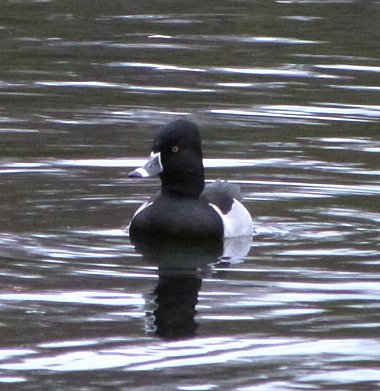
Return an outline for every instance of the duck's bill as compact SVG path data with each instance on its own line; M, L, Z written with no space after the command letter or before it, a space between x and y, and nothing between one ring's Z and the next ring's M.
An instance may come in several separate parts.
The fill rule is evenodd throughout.
M161 157L160 152L156 153L152 152L149 159L145 164L145 165L129 173L129 177L132 178L139 178L150 177L154 176L158 174L163 171L162 170Z

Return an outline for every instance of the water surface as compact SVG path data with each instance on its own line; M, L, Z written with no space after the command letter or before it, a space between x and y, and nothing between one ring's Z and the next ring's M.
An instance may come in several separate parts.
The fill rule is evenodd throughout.
M379 213L380 175L379 157L380 81L378 1L231 1L191 3L159 2L15 1L0 3L0 187L0 275L2 288L0 294L0 382L8 389L96 390L100 389L199 390L376 390L380 388L379 318L380 302ZM158 127L180 117L195 121L202 129L207 181L222 177L241 185L254 225L252 241L228 243L223 254L213 249L166 249L160 253L136 251L125 228L138 207L160 188L157 180L128 179L128 171L142 163L150 151L151 140Z

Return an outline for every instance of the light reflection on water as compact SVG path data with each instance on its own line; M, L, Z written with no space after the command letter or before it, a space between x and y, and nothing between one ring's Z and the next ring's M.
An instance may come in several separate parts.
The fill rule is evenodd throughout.
M326 107L323 104L321 107L315 106L277 106L261 107L257 110L225 109L212 110L213 113L224 115L244 116L263 117L280 117L283 121L287 118L291 118L296 121L302 120L302 122L312 121L317 124L316 120L321 121L329 120L330 121L365 122L378 121L380 116L380 106L351 106L343 105L343 107Z
M0 384L28 389L105 389L193 390L214 389L260 390L327 389L376 389L380 388L379 361L379 209L378 122L379 63L374 48L378 48L378 2L327 1L219 2L214 10L202 3L172 6L170 2L132 4L113 1L82 10L82 2L17 1L0 3L0 31L4 56L0 69L0 145L1 149L0 170L0 276L2 289L0 293ZM136 208L159 189L157 180L138 181L127 178L128 170L144 163L156 127L183 116L196 122L202 127L207 181L225 177L242 186L245 202L254 219L253 241L224 247L218 254L199 254L186 247L182 258L169 252L158 262L156 253L140 254L129 241L127 226Z
M154 346L138 347L132 345L124 348L102 348L96 353L84 349L80 352L66 353L48 358L37 358L30 362L26 360L25 364L10 364L8 369L26 370L43 369L60 372L67 372L94 369L121 368L134 371L148 371L166 368L179 368L197 365L201 366L249 360L268 360L277 358L279 348L283 351L285 357L293 357L301 361L311 352L321 356L331 353L331 345L336 346L343 358L356 353L360 341L354 339L343 340L327 340L323 341L299 339L291 342L287 339L275 338L266 340L256 339L242 339L238 341L226 338L210 338L201 340L201 346L193 342L174 342L163 345L158 343ZM370 356L376 357L379 348L377 340L369 340L363 347ZM56 349L60 345L53 344L40 346L45 349ZM82 347L94 345L94 341L84 340ZM374 376L376 370L369 370ZM78 342L72 345L77 346ZM375 375L375 380L379 379Z

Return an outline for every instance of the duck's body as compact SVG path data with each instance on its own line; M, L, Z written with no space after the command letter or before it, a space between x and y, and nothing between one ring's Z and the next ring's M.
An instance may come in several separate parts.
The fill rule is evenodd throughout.
M142 210L138 211L133 218L130 228L130 234L132 237L141 233L152 236L164 236L190 238L218 238L223 237L223 225L217 213L206 201L197 199L172 197L164 195L161 195L152 202L147 203Z
M130 177L145 177L159 174L162 183L161 194L138 209L134 216L130 225L130 235L132 239L137 237L174 238L184 238L204 240L228 237L248 236L252 234L252 220L248 211L238 200L238 192L230 183L218 181L205 187L200 135L196 125L188 121L181 120L174 122L163 128L154 140L153 149L150 160L142 167L130 173Z

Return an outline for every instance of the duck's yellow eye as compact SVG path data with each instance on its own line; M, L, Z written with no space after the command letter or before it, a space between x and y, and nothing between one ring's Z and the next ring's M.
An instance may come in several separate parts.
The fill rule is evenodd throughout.
M179 147L177 146L173 146L172 148L172 152L177 153L179 151Z

